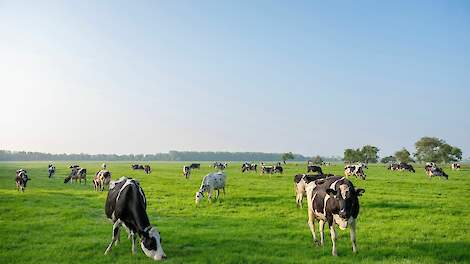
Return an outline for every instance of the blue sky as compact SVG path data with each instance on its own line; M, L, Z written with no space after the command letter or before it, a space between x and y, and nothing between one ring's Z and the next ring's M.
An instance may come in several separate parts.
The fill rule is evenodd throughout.
M413 143L422 136L437 136L461 148L467 158L470 150L470 5L468 1L328 1L151 1L4 1L0 1L0 87L1 97L0 148L54 152L117 153L152 153L173 150L217 150L278 152L291 151L308 155L342 155L344 149L370 144L378 146L384 156L404 147L414 150Z

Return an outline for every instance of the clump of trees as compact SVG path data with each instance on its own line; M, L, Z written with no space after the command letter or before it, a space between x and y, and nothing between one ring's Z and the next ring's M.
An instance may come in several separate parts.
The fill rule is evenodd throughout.
M318 156L314 156L311 160L313 164L322 164L323 162L323 160L321 156L317 155Z
M400 162L407 163L414 162L414 161L411 157L411 153L405 148L403 148L403 149L396 152L395 153L395 159Z
M398 160L393 156L388 156L386 157L385 157L381 159L381 163L394 163Z
M344 152L344 161L351 162L349 163L360 162L371 163L375 163L377 162L379 157L378 156L379 149L377 147L370 145L366 145L361 148L355 149L346 149Z
M414 155L418 161L422 162L426 162L447 163L458 161L462 159L462 152L460 148L447 144L444 140L434 137L423 137L415 143L416 152Z
M285 164L287 160L293 160L295 158L293 153L291 152L286 152L288 153L283 153L281 157L282 161L283 159L284 164Z

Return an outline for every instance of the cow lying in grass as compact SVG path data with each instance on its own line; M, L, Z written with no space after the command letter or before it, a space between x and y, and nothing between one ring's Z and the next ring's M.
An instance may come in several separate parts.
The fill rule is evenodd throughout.
M113 222L113 227L112 240L105 252L105 255L111 251L112 246L120 240L120 228L122 224L127 231L132 244L132 254L136 254L136 235L140 236L141 240L141 247L145 255L155 260L161 260L167 258L162 247L160 233L157 228L151 225L146 210L146 197L142 189L137 181L127 177L123 177L118 180L110 182L110 187L105 206L105 211L107 218Z
M225 188L226 176L224 172L218 172L216 173L211 173L205 176L202 181L200 188L196 193L195 200L196 204L199 204L202 199L203 199L204 195L204 193L208 192L208 199L210 203L212 200L212 194L214 190L217 190L217 194L216 199L218 199L219 198L220 190L222 190L225 197Z
M332 255L337 257L336 242L337 237L335 227L337 225L343 230L350 226L350 237L352 244L352 252L357 253L356 236L356 222L359 212L359 201L358 197L362 195L365 189L355 189L351 181L343 177L333 176L325 179L321 179L308 183L306 188L308 207L308 223L314 242L318 243L315 232L314 220L319 221L320 245L324 246L324 225L326 221L329 226L332 243Z
M431 165L430 164L426 164L425 168L426 174L429 178L430 179L435 176L441 177L447 180L448 179L448 175L444 172L442 168L437 167L435 164Z

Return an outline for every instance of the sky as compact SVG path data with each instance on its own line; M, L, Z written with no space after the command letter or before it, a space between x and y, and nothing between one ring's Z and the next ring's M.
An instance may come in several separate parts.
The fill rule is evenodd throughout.
M308 155L342 155L345 148L357 148L368 143L377 146L382 157L405 147L414 152L414 142L424 136L437 136L462 149L466 158L470 154L470 1L154 1L0 1L0 149L35 151L58 153L154 153L172 150L292 152Z

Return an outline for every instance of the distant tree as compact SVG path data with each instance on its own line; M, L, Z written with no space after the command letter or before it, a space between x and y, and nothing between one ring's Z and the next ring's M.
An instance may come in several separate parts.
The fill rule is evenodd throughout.
M364 158L361 151L358 149L345 149L344 154L344 161L347 162L351 163L363 161L364 159Z
M395 158L400 162L409 163L415 161L411 158L411 154L407 149L403 148L402 150L395 152Z
M393 156L389 156L385 157L381 159L381 163L393 163L397 161L397 159Z
M362 162L371 163L377 163L378 159L378 154L379 150L377 147L369 145L366 145L362 147L361 151L363 158Z
M323 163L323 159L318 155L312 158L313 165L314 164L321 164Z
M415 143L416 152L415 155L416 159L421 162L440 162L447 163L460 160L462 159L462 152L459 148L452 146L448 144L443 140L435 137L423 137Z
M283 153L281 157L282 161L283 159L284 164L285 164L287 160L293 160L294 158L294 156L292 152L286 152L288 153Z

